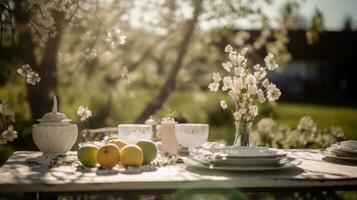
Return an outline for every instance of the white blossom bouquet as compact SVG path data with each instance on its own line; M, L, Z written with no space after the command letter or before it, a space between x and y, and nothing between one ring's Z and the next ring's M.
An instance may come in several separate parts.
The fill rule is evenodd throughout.
M239 53L232 48L231 45L227 45L224 50L228 55L229 61L222 63L225 74L223 78L221 74L217 72L213 73L213 82L208 87L211 91L216 92L220 90L227 92L232 102L233 106L232 112L236 121L241 121L252 122L258 113L258 104L266 102L267 100L271 102L275 101L280 98L281 92L277 87L266 78L267 74L267 71L273 71L277 69L278 65L274 59L273 54L269 53L265 58L265 67L258 64L254 65L253 70L248 66L246 55L248 48L243 48ZM220 105L223 109L228 109L228 104L223 100L221 100ZM222 88L221 86L222 81Z
M213 73L213 82L208 87L211 91L216 92L220 90L227 92L232 103L228 105L225 100L221 100L220 105L223 109L227 109L230 105L235 121L236 132L233 146L251 146L251 129L253 120L258 114L258 104L268 101L272 102L278 100L281 94L280 90L266 78L267 74L267 71L273 71L277 69L278 65L274 59L273 54L269 53L265 58L265 67L258 64L254 65L252 70L248 65L248 61L245 56L249 48L243 48L239 53L230 46L232 45L227 45L224 50L228 55L229 60L221 64L224 70L223 79L221 74L218 72Z

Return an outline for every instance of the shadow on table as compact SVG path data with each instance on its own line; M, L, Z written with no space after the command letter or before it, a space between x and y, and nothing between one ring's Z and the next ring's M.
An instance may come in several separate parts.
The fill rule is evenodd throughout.
M91 173L95 172L95 169L97 168L92 168L81 166L83 165L79 165L77 166L76 167L76 171L75 169L76 172L85 173Z
M352 161L352 160L350 161L337 159L328 157L325 157L321 159L323 160L323 161L335 164L343 165L356 166L357 166L357 161Z
M239 175L242 177L250 177L254 176L259 177L265 176L266 177L279 175L279 177L284 178L289 178L297 176L305 172L304 171L304 170L298 167L293 167L288 169L284 169L273 171L256 171L244 172L236 171L238 172L228 171L222 171L206 169L197 168L190 166L186 166L186 170L193 173L198 174L201 176L209 176L231 174Z
M109 176L116 175L120 173L120 170L114 169L106 169L98 168L95 172L97 176Z

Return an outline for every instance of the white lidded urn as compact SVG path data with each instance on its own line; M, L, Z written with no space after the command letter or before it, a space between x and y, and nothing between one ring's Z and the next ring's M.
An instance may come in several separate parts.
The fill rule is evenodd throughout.
M46 155L63 155L70 151L76 141L78 134L78 128L76 124L72 124L70 119L68 119L64 113L57 112L57 100L54 96L52 112L47 113L40 119L38 124L34 124L32 128L32 134L34 142L41 152Z

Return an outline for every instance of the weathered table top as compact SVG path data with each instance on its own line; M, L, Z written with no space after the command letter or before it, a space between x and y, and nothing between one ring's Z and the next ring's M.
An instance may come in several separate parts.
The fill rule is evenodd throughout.
M297 167L279 171L255 172L235 172L213 171L188 167L183 164L171 165L158 168L154 171L147 172L143 172L139 174L127 174L123 173L119 170L111 170L110 172L96 169L86 169L76 166L63 166L49 169L39 168L33 168L26 163L26 159L36 157L42 154L38 152L20 151L14 153L10 159L0 168L0 192L45 192L106 191L157 190L173 190L183 188L238 188L242 189L253 188L259 189L270 188L284 188L288 189L305 188L350 188L357 187L357 163L343 163L325 158L321 155L319 150L287 150L290 156L298 158L302 160L302 164ZM69 152L72 154L76 152Z

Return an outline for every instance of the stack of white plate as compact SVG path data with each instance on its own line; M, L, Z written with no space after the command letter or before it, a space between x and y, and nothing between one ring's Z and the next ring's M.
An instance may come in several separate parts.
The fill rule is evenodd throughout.
M204 148L200 147L202 148L197 148L190 152L190 156L184 160L187 165L195 167L219 170L238 171L257 171L278 170L293 167L298 165L302 162L294 158L288 157L284 151L276 149L263 147L220 147Z
M328 157L335 158L335 159L348 160L357 161L357 141L351 140L347 140L349 141L344 141L333 144L324 151L323 154Z

